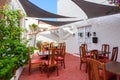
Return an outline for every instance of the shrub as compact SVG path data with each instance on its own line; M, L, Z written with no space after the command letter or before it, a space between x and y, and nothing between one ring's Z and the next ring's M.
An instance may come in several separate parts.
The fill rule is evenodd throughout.
M7 7L6 7L2 10L0 10L0 15L2 15L5 17L1 18L0 19L0 42L1 40L0 45L0 80L8 80L13 76L15 72L18 67L23 65L27 63L28 57L27 53L27 49L26 45L28 41L27 40L23 41L22 40L20 36L21 36L21 33L25 30L23 29L19 26L20 20L22 13L20 16L20 11L18 10L12 10Z

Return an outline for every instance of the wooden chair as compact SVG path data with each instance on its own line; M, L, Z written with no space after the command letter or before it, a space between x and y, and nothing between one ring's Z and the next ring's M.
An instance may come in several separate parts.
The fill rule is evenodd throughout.
M89 59L90 55L90 52L88 50L87 44L81 44L81 47L82 45L85 49L86 55Z
M64 42L58 44L59 47L66 46L66 43Z
M29 74L31 74L31 69L36 68L40 67L39 68L41 67L43 62L38 58L36 58L32 59L30 55L30 47L28 47L28 58L29 70Z
M111 80L113 78L114 74L111 73L106 71L105 63L100 62L100 61L95 59L89 58L88 61L89 66L88 64L88 70L89 80Z
M118 47L113 47L112 51L112 55L110 60L113 61L117 61L118 53Z
M118 47L113 47L112 52L111 58L110 59L106 58L100 59L100 61L105 63L111 61L117 61L118 53Z
M88 51L87 44L81 44L81 46L84 46L86 51Z
M45 62L47 73L48 78L50 74L50 70L53 68L55 68L57 71L57 77L59 75L58 68L58 64L56 60L55 62L55 49L48 49L48 54L49 52L48 58L49 59L45 61Z
M42 43L38 42L37 45L39 51L43 50L42 49Z
M49 43L47 42L43 42L42 45L42 50L45 51L48 49L49 45Z
M61 65L61 67L63 63L65 69L65 60L66 50L66 46L63 45L63 46L57 49L60 49L56 51L56 56L58 56L54 59L59 63L60 61Z
M102 59L103 58L109 58L109 54L106 53L109 52L109 44L102 44L102 46L101 50L103 53L104 54L98 57Z
M107 80L106 76L106 72L104 63L102 63L97 60L89 58L88 60L89 64L89 71L88 69L89 80Z
M49 44L49 48L53 48L54 46L54 42L52 42Z
M79 47L80 59L80 69L81 71L82 64L86 64L86 73L87 71L87 58L86 54L85 47L81 46Z
M98 60L99 59L98 50L94 49L95 50L91 50L90 53L90 58L92 58Z

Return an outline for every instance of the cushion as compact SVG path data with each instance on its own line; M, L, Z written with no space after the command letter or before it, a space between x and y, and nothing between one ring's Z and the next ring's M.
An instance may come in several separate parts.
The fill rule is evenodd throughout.
M41 63L43 62L39 59L32 59L31 62L33 64L37 63Z
M64 58L60 56L56 57L55 56L55 60L64 60Z
M109 58L105 56L101 56L100 54L99 59L105 59L103 58L109 59Z
M100 62L106 63L110 61L111 60L104 58L106 59L99 59Z
M44 63L47 65L48 65L48 61L47 59ZM49 63L50 66L52 64L50 60ZM56 60L55 62L54 60L54 64L57 64Z

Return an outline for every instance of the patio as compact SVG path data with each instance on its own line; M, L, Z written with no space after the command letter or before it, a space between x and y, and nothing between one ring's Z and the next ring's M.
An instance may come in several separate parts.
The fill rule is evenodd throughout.
M64 69L60 64L59 67L59 76L56 75L56 71L52 72L49 78L48 78L46 73L45 72L41 73L41 72L38 68L31 71L31 75L28 74L28 65L26 65L19 79L20 80L88 80L88 74L86 73L84 68L86 67L82 67L82 70L79 69L79 67L80 61L78 56L74 55L68 53L67 55L66 53L66 68Z
M1 48L0 58L1 56L0 63L3 65L0 65L0 80L6 80L10 78L13 76L14 80L88 80L88 75L85 70L86 66L83 64L81 71L79 68L80 66L80 59L78 54L79 52L79 46L83 43L84 43L88 44L89 50L93 49L97 49L100 50L101 48L101 44L105 43L110 45L110 50L111 52L113 47L117 47L120 48L120 37L115 35L118 35L120 30L119 24L120 15L119 13L120 11L118 7L111 6L109 7L101 5L95 4L88 2L83 0L68 0L68 2L61 2L59 0L60 5L65 6L63 5L61 4L65 3L65 5L68 3L71 7L70 10L65 7L63 9L63 11L67 11L69 16L55 15L47 12L30 3L29 0L17 0L17 3L13 0L12 0L11 4L17 4L15 5L22 4L18 6L22 9L25 7L25 13L24 10L22 12L26 14L28 16L23 19L21 24L19 25L19 19L24 17L18 15L19 12L16 14L16 12L10 12L15 14L17 16L16 20L15 20L11 18L11 22L17 23L15 24L9 24L9 28L7 22L8 24L9 20L9 19L4 20L2 15L0 14L2 25L0 25L1 27L1 36L2 34L1 43ZM56 75L56 71L51 72L50 76L48 79L46 72L41 72L39 68L33 69L32 68L31 75L29 75L28 71L28 64L25 65L21 75L20 75L19 79L12 75L14 75L15 70L13 70L20 67L18 66L24 65L27 61L28 56L27 55L27 48L28 45L33 46L35 47L35 42L42 41L44 42L46 39L46 42L54 42L56 43L61 42L65 42L66 44L66 53L67 51L65 62L66 62L66 66L65 70L61 65L58 66L59 72L59 76ZM35 32L37 31L39 32L35 33L29 35L30 30L28 29L32 23L38 25L41 21L45 24L49 24L56 27L56 29L48 29L48 31L40 32L40 30L36 30ZM21 42L19 37L18 36L19 32L22 32L15 30L22 27L21 25L25 25L23 27L28 30L28 32L23 32L26 33L22 35L22 38L28 39L32 38L29 42L27 46L26 43L22 44L19 42ZM66 18L62 20L64 21L58 19L58 21L53 21L39 20L33 17L50 18ZM37 10L39 15L35 16L34 15L35 11L29 12L27 12L32 10ZM79 7L83 9L84 8L85 8L84 13L79 16L81 12L80 11ZM91 11L94 10L92 7L97 8L98 11ZM120 55L118 55L118 60L116 61L120 62ZM13 8L17 9L19 7L14 5ZM3 4L0 7L1 8L3 7L4 3L4 0L2 0ZM38 55L34 54L34 57L39 57ZM9 14L7 9L5 14ZM97 38L96 42L94 42L94 38ZM87 8L89 7L87 6L91 7L91 10ZM100 14L103 10L104 14ZM14 17L12 13L10 16ZM71 20L70 21L68 20L67 22L67 18ZM14 34L10 33L14 31ZM90 4L86 6L85 5L85 4ZM70 14L69 13L73 12L74 13ZM112 79L110 80L116 80L114 79L116 78ZM106 10L106 9L110 9L111 10ZM44 14L47 13L48 15ZM41 32L38 34L36 33ZM31 8L34 7L34 9ZM8 3L10 2L5 2ZM94 12L96 13L91 13ZM114 14L117 13L119 14ZM77 16L75 15L78 14ZM110 15L113 14L115 15ZM73 22L72 20L73 17ZM36 34L38 35L33 35Z

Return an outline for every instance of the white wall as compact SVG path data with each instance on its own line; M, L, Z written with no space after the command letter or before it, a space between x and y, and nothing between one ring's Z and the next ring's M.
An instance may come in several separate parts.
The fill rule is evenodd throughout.
M66 44L66 52L71 53L71 54L78 53L78 38L77 33L78 35L77 30L74 26L73 30L75 34L76 35L71 35L70 37L65 40Z
M96 49L101 50L102 44L109 44L110 46L110 52L112 52L112 48L115 47L119 47L118 60L119 62L120 60L120 35L119 37L120 31L120 14L114 14L116 15L112 15L100 17L87 20L87 24L92 26L90 26L91 37L88 43L85 37L85 41L83 39L83 43L86 42L88 45L89 50L94 49ZM80 41L79 43L79 37L77 37L78 36L76 31L76 36L76 37L68 38L67 41L68 45L69 43L69 47L67 47L67 51L70 53L77 53L79 52L79 48L78 48L81 43ZM96 36L98 37L98 43L92 43L93 32L96 32ZM78 33L79 31L83 31L84 33L83 26L80 25L75 27L82 27L78 29ZM78 42L78 44L75 43ZM71 45L73 46L70 46ZM75 49L77 50L74 50Z
M93 25L92 26L92 30L90 31L95 32L96 32L96 36L98 37L98 43L96 44L91 44L91 49L95 49L94 48L101 50L101 45L105 43L109 44L110 46L110 51L112 51L112 48L116 46L118 46L119 48L119 52L118 56L119 54L118 60L120 61L120 35L119 37L120 31L120 14L115 14L117 15L114 15L102 17L97 18L88 20L89 24Z
M11 9L15 9L19 10L26 15L25 11L19 1L20 0L11 0L10 4L9 4Z
M101 45L105 43L109 44L110 46L110 51L112 51L112 49L114 46L118 46L120 49L120 35L119 37L120 31L120 14L115 14L117 15L112 15L100 17L86 20L86 22L81 22L81 21L74 24L70 24L69 26L73 26L77 28L78 27L82 27L86 25L91 25L90 31L92 35L88 44L90 50L91 49L97 49L101 50ZM80 19L85 19L83 20L87 19L87 17L81 9L74 3L70 0L58 0L58 14L66 15L67 16L78 17ZM70 53L77 53L79 52L79 48L78 48L80 44L79 42L79 38L78 35L79 30L74 29L76 34L74 37L70 37L65 40L67 44L67 51ZM96 32L96 34L98 38L98 43L96 44L92 43L93 32ZM119 48L119 52L118 56L119 55L118 59L120 62L120 50ZM73 19L68 19L71 20Z
M58 42L59 38L59 37L53 34L52 35L50 31L44 31L46 32L41 32L38 34L36 39L38 40L36 41L49 42Z
M71 20L80 19L78 20L83 19L87 19L87 17L85 13L84 14L83 10L78 7L75 3L70 0L56 0L58 1L57 4L57 13L61 15L72 17L76 17L77 18L69 19L58 19L61 20Z

